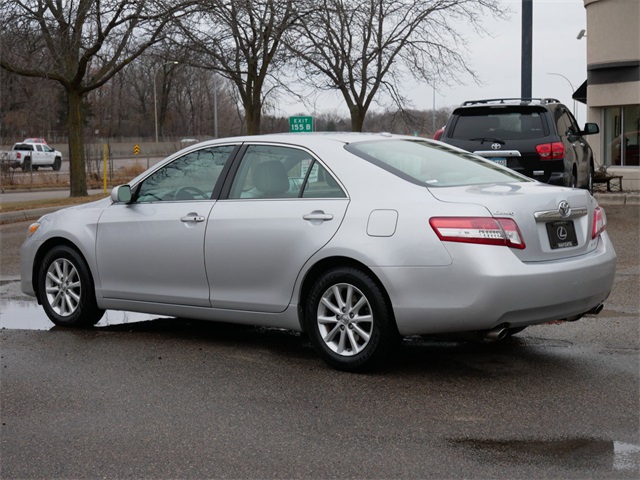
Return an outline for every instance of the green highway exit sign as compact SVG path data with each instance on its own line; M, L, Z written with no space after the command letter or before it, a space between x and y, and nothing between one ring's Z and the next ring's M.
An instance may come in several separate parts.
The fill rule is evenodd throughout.
M289 122L290 132L313 132L313 116L296 116L294 117L289 117Z

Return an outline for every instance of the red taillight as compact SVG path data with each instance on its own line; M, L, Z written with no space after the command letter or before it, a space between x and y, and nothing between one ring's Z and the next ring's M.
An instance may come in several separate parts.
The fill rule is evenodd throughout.
M487 217L435 217L430 219L430 225L441 240L446 241L492 245L507 246L512 248L521 249L525 249L525 244L521 234L515 221L511 219Z
M434 133L433 139L438 140L441 138L444 132L444 128L442 128L438 130Z
M594 239L604 231L606 227L607 222L606 215L603 208L597 206L594 211L592 231L592 239Z
M16 152L16 158L19 159L21 158L21 154L18 152Z
M536 146L536 150L541 161L542 160L558 160L564 158L565 154L564 144L561 142L554 142L550 143L540 144Z

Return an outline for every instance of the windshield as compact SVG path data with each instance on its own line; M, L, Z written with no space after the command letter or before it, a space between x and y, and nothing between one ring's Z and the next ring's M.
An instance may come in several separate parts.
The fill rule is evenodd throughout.
M531 180L515 172L499 166L492 162L471 154L454 149L444 144L432 143L416 140L389 140L354 143L344 146L348 151L400 177L417 184L433 187L442 187L494 183L517 182L527 182Z
M448 136L453 139L478 141L513 140L519 140L539 138L546 136L542 117L544 110L535 108L515 107L495 107L491 108L482 108L462 109L458 112L458 117Z

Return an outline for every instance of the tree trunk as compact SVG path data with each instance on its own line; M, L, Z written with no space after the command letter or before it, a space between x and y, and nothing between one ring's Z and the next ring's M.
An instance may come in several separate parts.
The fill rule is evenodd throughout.
M351 122L352 128L352 132L362 132L364 120L366 115L366 110L355 106L350 109Z
M84 124L83 99L81 93L72 89L67 89L69 105L69 112L67 122L69 151L70 173L70 197L88 196L85 165L83 128Z
M246 105L245 110L247 133L249 135L256 135L260 134L261 128L261 106L251 105Z

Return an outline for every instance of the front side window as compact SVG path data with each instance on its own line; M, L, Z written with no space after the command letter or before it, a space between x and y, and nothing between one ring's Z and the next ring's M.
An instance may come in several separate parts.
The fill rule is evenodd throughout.
M266 145L252 145L247 148L230 189L229 199L248 199L305 198L336 198L345 197L344 193L337 183L325 168L316 161L308 152L295 148Z
M211 198L214 189L226 164L236 146L229 145L225 146L207 148L191 152L176 159L158 170L144 180L139 186L137 190L135 202L139 203L165 201L182 201L207 200Z
M432 187L442 187L491 183L516 182L526 182L533 181L526 177L469 153L461 152L443 144L409 140L388 140L354 143L344 146L348 151L365 159L398 176L416 184Z

